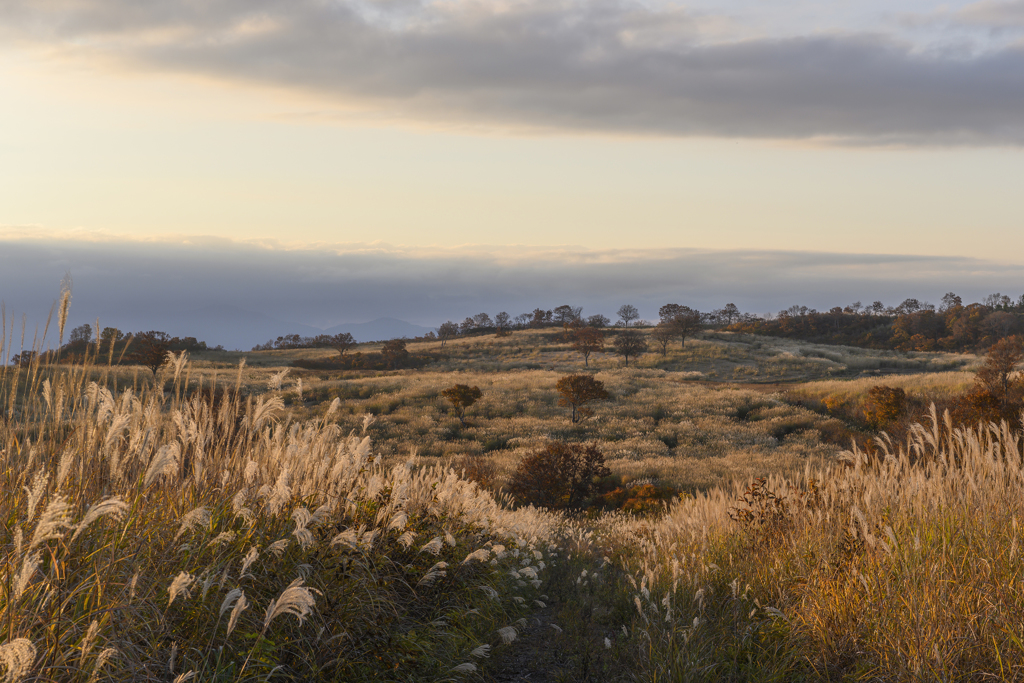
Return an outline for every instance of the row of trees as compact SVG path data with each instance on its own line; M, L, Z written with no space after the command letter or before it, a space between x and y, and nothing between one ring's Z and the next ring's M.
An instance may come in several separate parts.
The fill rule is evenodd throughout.
M1001 339L1024 332L1024 296L1016 300L998 293L990 295L978 303L964 304L960 295L950 292L943 297L939 306L909 298L890 308L877 301L865 307L858 302L824 312L801 306L795 306L781 312L772 319L749 319L734 324L728 329L767 335L795 338L810 341L909 351L977 351L987 349Z
M347 351L358 344L351 333L344 332L334 335L324 334L304 337L297 334L292 334L280 336L275 340L270 340L263 344L254 346L252 351L258 351L282 349L325 348L332 348L338 351L340 356L344 356Z

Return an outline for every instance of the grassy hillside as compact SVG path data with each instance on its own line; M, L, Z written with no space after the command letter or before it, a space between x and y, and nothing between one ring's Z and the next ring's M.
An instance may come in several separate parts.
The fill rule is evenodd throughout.
M333 351L274 351L175 358L155 379L148 370L99 365L7 367L0 378L0 506L4 576L0 586L0 670L10 680L403 680L508 680L512 674L549 681L830 680L1014 680L1024 676L1024 602L1020 588L1018 523L1024 512L1024 470L1019 439L1010 426L954 427L940 415L872 455L836 445L852 425L799 404L840 395L853 402L880 381L925 396L956 393L970 383L970 357L814 347L735 334L713 334L626 367L610 355L592 356L590 369L612 394L588 420L573 426L554 389L558 377L582 370L582 360L546 331L409 346L434 360L419 369L385 372L310 370L289 367L296 359L330 359ZM619 486L669 483L682 493L653 515L595 511L583 516L513 505L501 490L522 458L552 440L598 443ZM479 386L483 395L461 424L439 393L454 382Z

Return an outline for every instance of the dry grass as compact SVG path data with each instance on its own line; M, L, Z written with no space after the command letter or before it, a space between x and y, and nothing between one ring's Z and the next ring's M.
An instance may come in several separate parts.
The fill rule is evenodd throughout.
M282 364L313 351L245 353L246 366L226 367L222 353L167 367L155 383L147 371L100 366L6 368L0 376L0 505L4 575L0 590L0 668L11 680L362 680L449 680L473 674L486 648L514 647L513 637L542 591L561 594L563 605L588 605L587 620L600 619L599 647L634 667L603 672L605 680L1019 680L1024 678L1024 614L1019 523L1024 517L1024 470L1020 439L1005 425L958 431L939 419L871 462L861 453L838 454L819 437L832 421L752 388L694 384L695 373L759 380L828 377L828 366L848 372L858 353L826 357L771 340L711 335L665 357L650 355L628 370L611 357L598 357L594 372L615 397L579 427L556 404L555 381L582 364L547 332L451 341L442 362L424 370L383 373L283 371ZM692 492L657 519L613 514L578 520L528 508L515 510L448 467L453 462L492 466L499 482L526 452L549 439L599 440L613 470L629 478L658 477ZM462 429L439 395L455 382L480 386L484 393ZM968 376L949 373L884 379L911 392L954 391ZM937 369L962 361L941 356L864 354L864 368L884 361ZM806 384L807 396L860 395L873 379ZM737 502L754 476L766 476L767 493ZM734 521L736 506L749 510L745 524Z

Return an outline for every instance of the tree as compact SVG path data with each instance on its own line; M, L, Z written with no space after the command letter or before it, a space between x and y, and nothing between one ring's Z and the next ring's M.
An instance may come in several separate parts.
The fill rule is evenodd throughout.
M1017 398L1016 394L1020 392L1022 380L1019 375L1014 376L1017 364L1024 358L1024 348L1020 337L1015 336L1004 338L991 347L988 354L984 366L976 372L976 382L980 389L997 399L1005 412L1006 407Z
M464 419L465 411L481 398L482 394L481 390L475 386L471 387L464 384L456 384L440 392L441 396L446 399L451 403L453 410L463 426L466 424Z
M551 310L545 311L544 309L538 308L532 312L532 318L529 324L531 327L538 328L543 326L546 324L551 322L553 314Z
M574 307L567 305L561 305L552 310L552 314L554 322L563 325L580 319L582 307Z
M586 322L587 326L597 329L606 328L611 325L611 320L602 314L596 314L587 318Z
M93 327L89 324L83 324L71 330L68 341L68 345L79 343L88 343L92 341L93 333Z
M459 330L460 334L464 335L468 334L473 331L476 327L476 321L471 317L466 317L460 325Z
M136 363L150 369L155 376L166 360L169 350L170 338L167 333L159 331L149 331L136 334L132 342L133 353L132 360Z
M585 366L589 368L589 356L594 352L603 350L604 346L604 333L592 327L579 327L569 331L569 341L572 348L583 355L585 362Z
M393 339L386 342L383 346L381 351L381 355L383 359L392 369L396 369L408 359L409 353L406 347L406 341L403 339Z
M723 308L716 311L719 319L727 325L731 325L734 322L738 321L742 314L737 306L733 303L728 303Z
M630 304L625 304L618 309L617 314L623 326L628 327L633 320L637 320L639 317L639 313L636 307Z
M352 334L347 332L343 332L335 335L329 339L328 344L329 346L338 350L341 357L344 357L345 352L349 349L355 347L357 343Z
M516 327L520 329L524 329L528 327L533 317L532 313L523 313L515 316L514 320Z
M624 357L626 366L628 367L629 356L638 357L647 351L648 347L647 343L642 334L634 330L625 330L616 335L614 343L615 353Z
M701 329L701 321L702 317L700 312L687 306L675 304L667 304L658 309L661 322L658 327L665 326L660 333L656 327L655 340L663 346L663 356L667 351L667 339L678 338L683 348L685 344L685 339L691 336Z
M556 382L556 390L560 393L559 405L565 407L572 407L571 422L575 424L592 415L593 411L587 404L600 400L607 400L611 397L604 387L603 383L586 374L565 375Z
M511 478L509 490L517 501L523 504L532 504L549 508L581 508L594 491L596 480L612 474L605 464L604 456L595 445L558 442L551 442L543 449L524 458Z
M944 312L963 306L962 298L953 292L949 292L942 297L939 312Z
M437 330L437 335L441 342L441 348L443 349L447 341L458 336L459 332L459 328L457 324L449 320L439 326Z
M503 311L496 314L494 320L497 336L506 336L511 333L512 320L509 314Z
M474 324L477 329L490 328L494 326L493 322L490 317L486 312L481 312L474 316L473 317Z
M667 350L668 344L675 339L675 335L672 331L669 323L663 321L657 324L651 334L652 338L660 347L663 356L667 356Z

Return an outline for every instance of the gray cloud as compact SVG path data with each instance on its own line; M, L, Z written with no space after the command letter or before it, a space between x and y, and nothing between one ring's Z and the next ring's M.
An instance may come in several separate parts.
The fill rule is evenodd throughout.
M308 90L348 104L358 103L398 118L445 123L472 123L520 128L654 135L820 138L855 144L1021 144L1024 140L1024 49L1006 46L979 54L928 50L883 33L721 41L702 31L702 18L676 9L653 9L625 0L536 0L431 4L414 0L290 0L211 0L199 3L128 0L37 0L0 3L0 36L40 42L142 68L179 71ZM1016 5L976 7L976 13L1020 12Z
M658 306L672 301L707 310L732 302L754 313L776 312L795 303L823 309L857 300L895 304L909 296L935 302L950 289L971 301L998 290L1016 297L1024 266L1001 265L969 258L796 252L668 250L588 251L580 249L486 248L415 250L375 245L289 249L216 240L193 239L186 242L60 241L0 240L0 297L19 328L22 313L28 315L29 337L37 324L41 328L66 270L75 280L71 325L94 321L128 330L155 329L203 338L210 343L245 349L285 332L309 333L341 323L393 317L428 326L484 311L518 313L567 303L610 316L624 303L636 304L645 318L656 318Z

